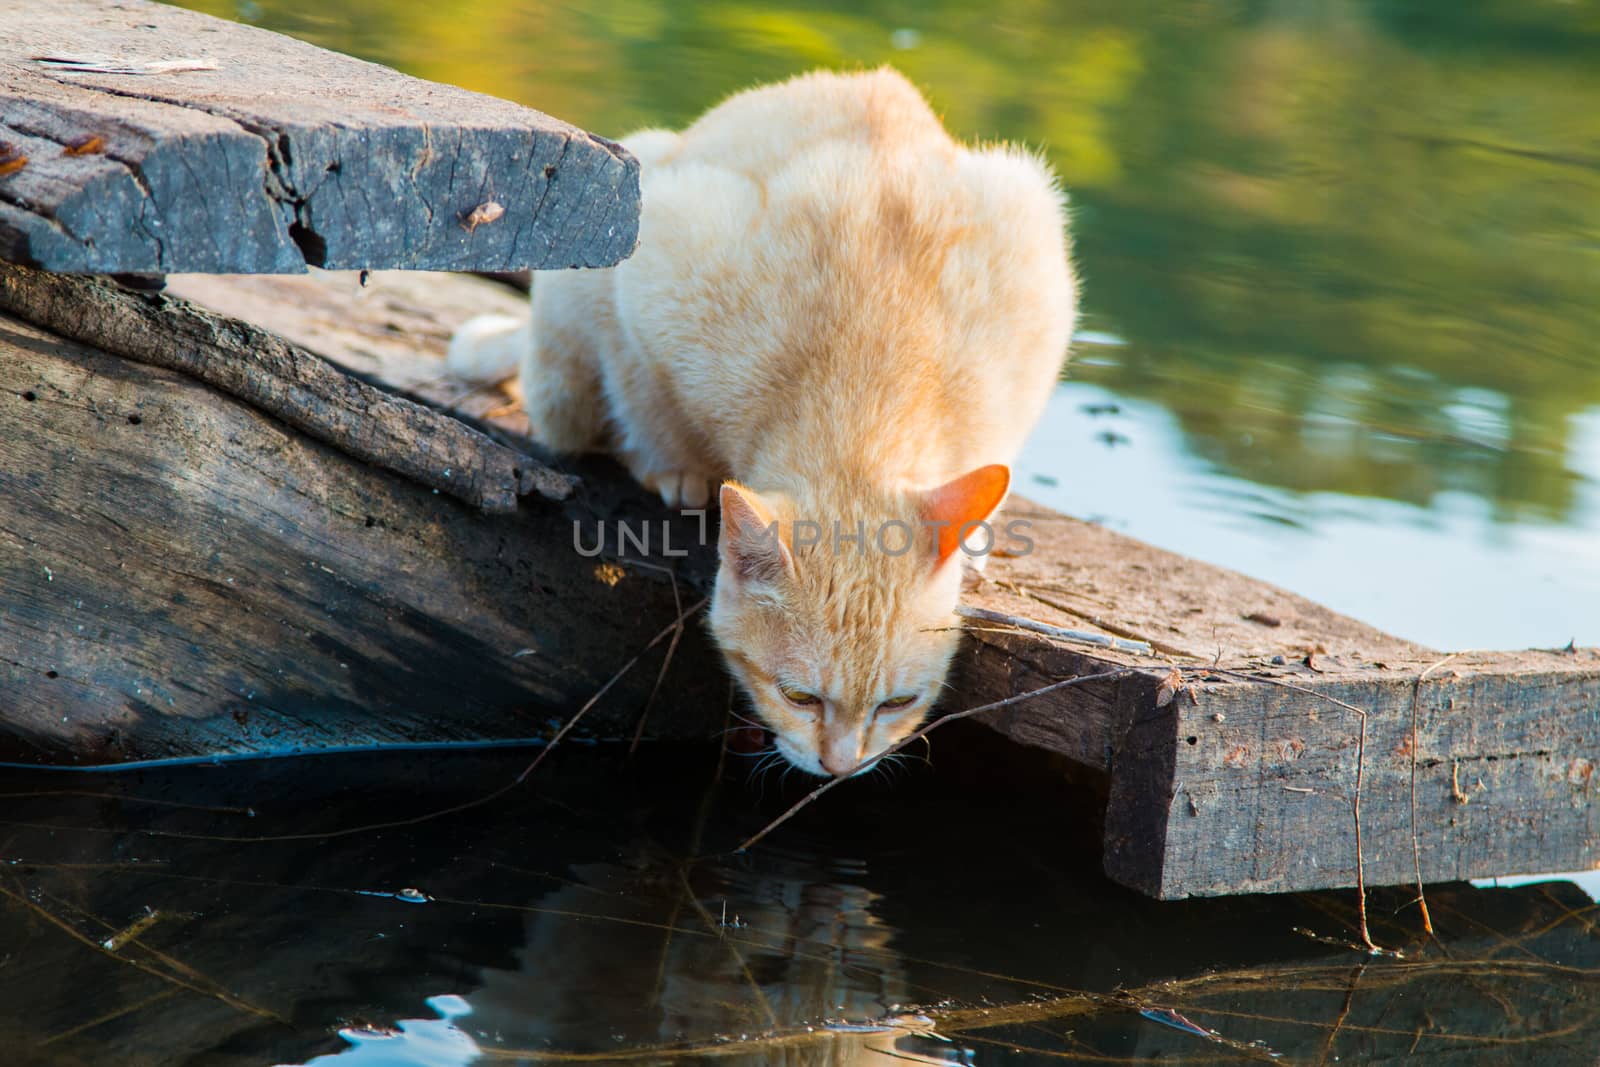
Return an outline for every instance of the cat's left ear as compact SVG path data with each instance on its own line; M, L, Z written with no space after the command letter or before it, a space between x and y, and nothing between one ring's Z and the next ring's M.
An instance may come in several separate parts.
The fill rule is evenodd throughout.
M936 556L935 567L942 565L960 546L964 528L987 520L992 516L1006 496L1011 478L1009 468L1001 464L991 464L974 470L941 486L925 492L922 499L922 517L925 522L937 524L934 549Z
M741 580L770 584L794 575L794 560L779 534L775 510L767 500L753 490L730 481L723 484L720 491L721 529L719 536L719 554L725 566Z

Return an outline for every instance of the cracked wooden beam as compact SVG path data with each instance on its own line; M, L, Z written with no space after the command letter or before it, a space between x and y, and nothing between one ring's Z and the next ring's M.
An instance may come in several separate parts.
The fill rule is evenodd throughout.
M107 273L298 273L310 265L349 268L504 270L607 266L627 257L637 240L638 163L618 145L520 105L419 79L258 29L143 0L22 0L7 12L0 55L0 258L56 271ZM472 213L490 203L504 209L493 221L474 225Z

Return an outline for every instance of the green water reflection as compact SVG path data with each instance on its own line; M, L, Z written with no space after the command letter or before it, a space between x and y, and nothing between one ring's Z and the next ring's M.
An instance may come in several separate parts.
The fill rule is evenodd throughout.
M195 5L393 64L414 73L525 101L602 133L687 120L730 90L812 67L893 62L925 87L955 132L1043 144L1073 192L1089 324L1131 342L1109 365L1077 368L1075 376L1158 402L1177 414L1195 452L1254 482L1423 503L1447 488L1484 496L1504 520L1576 521L1572 417L1600 405L1600 62L1600 17L1591 5L1493 0L1453 4L1322 2L1064 2L807 4L754 2L569 4L398 0L211 0Z

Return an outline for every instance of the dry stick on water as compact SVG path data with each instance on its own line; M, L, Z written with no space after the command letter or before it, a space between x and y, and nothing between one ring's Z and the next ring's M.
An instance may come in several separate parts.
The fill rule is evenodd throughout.
M848 774L830 779L811 791L757 833L741 843L735 851L744 853L827 791L925 736L938 726L1015 704L1066 688L1098 681L1111 681L1139 673L1140 669L1128 667L1087 675L1075 676L1043 687L990 703L966 709L932 720L896 744L862 762Z
M31 912L45 922L58 928L74 940L115 961L165 982L170 986L217 1000L230 1007L279 1023L288 1022L273 1011L252 1004L232 995L221 985L172 958L136 942L165 967L159 967L121 952L106 948L103 943L88 936L72 923L34 900L27 893L14 890L0 881L0 894L22 909ZM107 925L95 916L95 921Z
M1419 906L1425 933L1435 935L1425 894L1420 866L1420 849L1417 826L1416 805L1416 791L1419 701L1422 684L1432 672L1454 659L1460 653L1452 653L1427 668L1415 679L1411 696L1410 753L1410 818L1413 856Z

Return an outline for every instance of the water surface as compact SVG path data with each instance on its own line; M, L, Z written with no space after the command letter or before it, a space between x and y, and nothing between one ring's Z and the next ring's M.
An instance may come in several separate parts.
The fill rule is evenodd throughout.
M1593 903L1569 883L1507 889L1429 888L1438 943L1424 944L1411 889L1370 895L1374 936L1406 958L1373 958L1355 946L1356 898L1348 892L1155 904L1103 881L1093 845L1093 800L1047 768L999 764L1009 752L980 728L954 728L934 744L941 770L834 792L746 855L730 851L796 795L773 775L751 784L747 764L703 748L661 748L634 758L605 746L558 749L522 790L451 814L516 776L532 755L524 751L336 756L108 774L14 774L7 782L0 892L0 1035L12 1063L420 1067L577 1062L865 1063L1252 1062L1591 1063L1600 1038L1600 950Z

